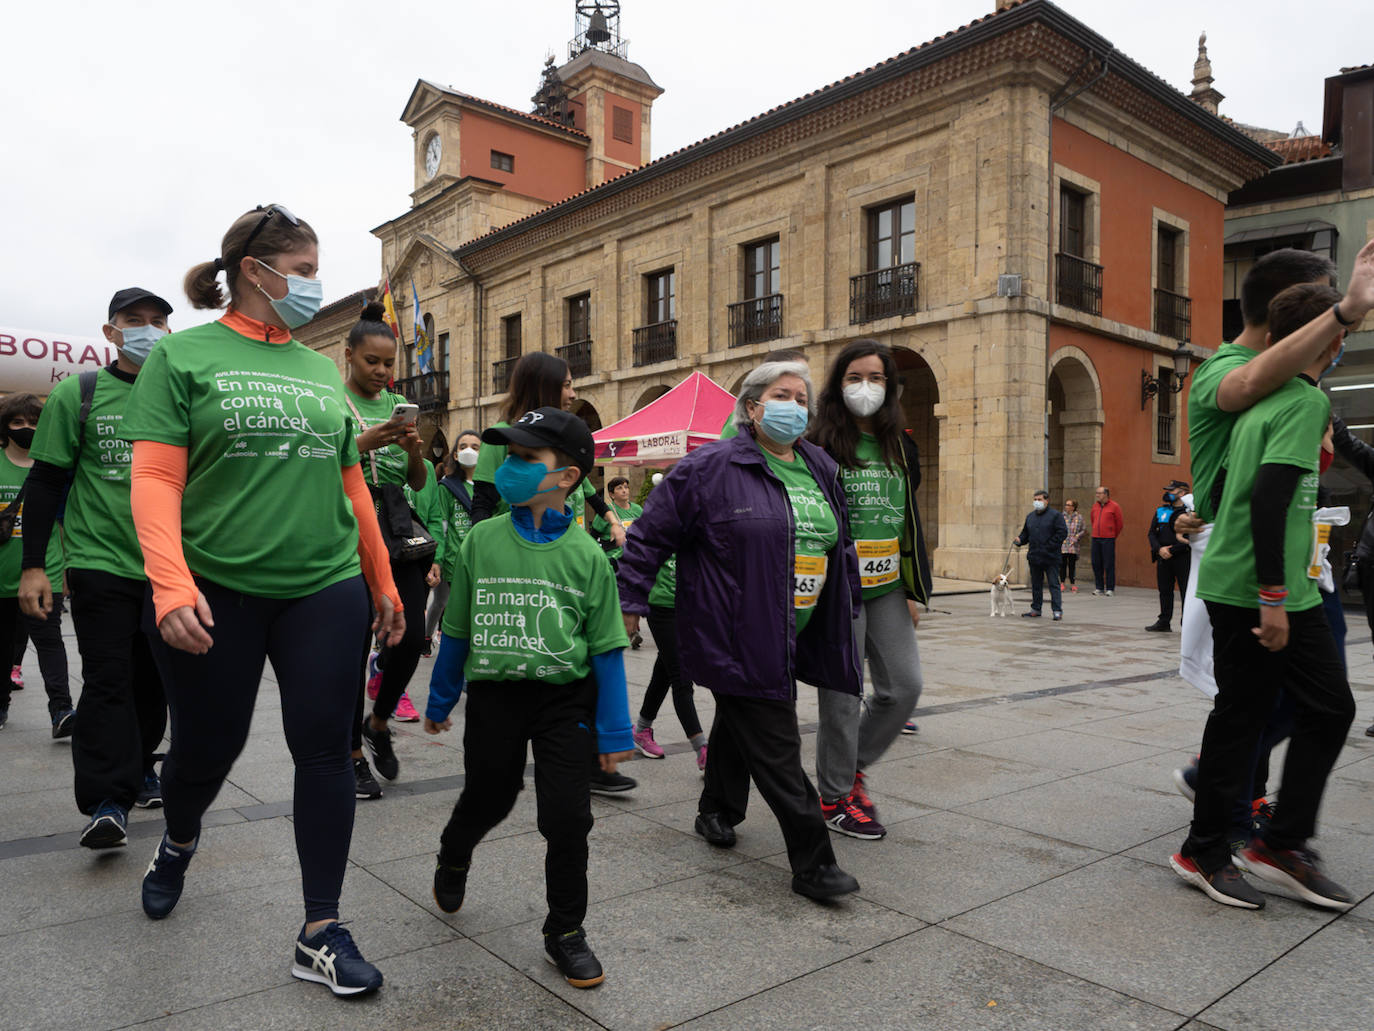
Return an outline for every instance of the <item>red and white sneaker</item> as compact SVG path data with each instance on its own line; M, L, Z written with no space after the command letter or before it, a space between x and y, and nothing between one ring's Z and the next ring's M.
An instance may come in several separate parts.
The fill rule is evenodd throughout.
M1266 901L1253 886L1249 884L1239 870L1230 862L1210 875L1204 874L1193 859L1176 852L1170 859L1170 865L1181 878L1205 893L1216 902L1238 908L1263 909Z
M1328 878L1321 869L1319 855L1312 849L1282 850L1272 849L1260 838L1256 836L1242 853L1249 872L1268 883L1283 887L1315 906L1341 911L1350 909L1356 901L1351 892Z
M865 774L861 771L856 771L855 779L850 797L854 804L871 820L876 821L876 806L868 795L865 786Z
M877 840L886 836L886 829L857 806L851 797L847 797L831 805L821 801L821 808L823 819L831 829L851 837L864 840Z
M11 681L13 686L13 690L24 690L24 680L21 665L13 665L10 676Z
M420 721L420 715L411 702L407 693L403 693L396 707L394 717L398 722L413 723Z

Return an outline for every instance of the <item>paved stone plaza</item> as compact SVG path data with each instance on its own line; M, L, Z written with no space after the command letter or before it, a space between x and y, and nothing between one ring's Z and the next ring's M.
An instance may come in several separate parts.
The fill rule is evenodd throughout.
M1364 900L1341 917L1274 895L1259 914L1220 907L1180 881L1166 866L1191 814L1169 775L1197 746L1208 703L1175 676L1177 636L1142 633L1157 611L1154 591L1123 589L1113 599L1068 595L1064 622L989 619L986 594L938 596L920 631L926 685L916 737L902 737L870 777L889 838L875 843L835 837L840 863L862 882L859 895L825 908L791 893L777 824L761 805L742 826L734 851L713 850L691 832L700 778L668 703L657 724L669 758L627 764L641 786L627 798L594 800L588 937L608 971L605 985L587 992L568 987L542 957L543 843L535 828L532 791L476 854L464 910L445 918L429 896L437 834L462 786L461 733L430 740L414 725L398 725L402 776L381 801L359 803L343 909L362 949L388 979L377 996L348 1003L290 977L290 953L302 911L289 811L292 777L269 668L253 737L209 817L180 907L161 924L142 916L137 886L163 824L158 811L134 813L128 848L100 855L79 848L67 743L51 741L33 653L0 743L0 1028L655 1028L1190 1029L1369 1029L1374 978L1374 741L1361 733L1374 716L1374 670L1368 630L1356 615L1348 647L1359 714L1326 798L1319 845L1333 874ZM651 640L628 657L632 704L641 697L655 654ZM805 690L799 708L808 765L814 754L815 693ZM422 663L412 698L422 710L429 662ZM698 705L709 727L710 697L699 692Z

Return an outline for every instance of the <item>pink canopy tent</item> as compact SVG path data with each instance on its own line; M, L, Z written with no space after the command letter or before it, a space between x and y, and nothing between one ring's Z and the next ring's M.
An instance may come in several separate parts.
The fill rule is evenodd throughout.
M621 420L594 432L596 463L600 465L670 465L701 445L719 439L720 430L735 407L736 398L701 372L694 372L688 378L651 403Z

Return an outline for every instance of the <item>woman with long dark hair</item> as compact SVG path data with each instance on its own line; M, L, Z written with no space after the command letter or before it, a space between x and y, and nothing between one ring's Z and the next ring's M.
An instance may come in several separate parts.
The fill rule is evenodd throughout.
M930 601L930 576L915 493L921 478L917 446L901 428L897 370L889 347L874 340L862 339L845 346L829 370L809 437L838 463L848 507L849 527L858 555L863 604L855 623L855 640L860 642L872 673L873 691L864 706L857 697L830 691L819 691L819 727L817 737L817 770L823 816L833 830L861 839L877 839L886 835L865 786L865 769L880 758L908 721L923 688L915 630L920 618L918 605Z

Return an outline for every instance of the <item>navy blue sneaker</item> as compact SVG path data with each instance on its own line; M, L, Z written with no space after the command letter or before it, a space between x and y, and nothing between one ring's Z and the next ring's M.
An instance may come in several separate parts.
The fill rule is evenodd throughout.
M60 739L70 737L74 731L75 711L71 709L64 709L52 717L52 739Z
M163 919L175 908L183 889L186 869L196 850L195 846L188 848L179 848L172 845L164 833L154 857L145 874L142 883L142 904L146 915L153 919Z
M105 800L97 808L90 821L81 833L80 844L86 848L99 849L123 846L127 844L127 809L111 801Z
M290 973L296 978L326 985L336 996L357 996L375 991L383 984L381 971L363 958L347 929L340 922L333 922L307 938L304 925L295 944L295 959Z
M163 800L160 779L155 771L149 770L145 775L143 784L134 803L141 808L157 808L163 806Z

